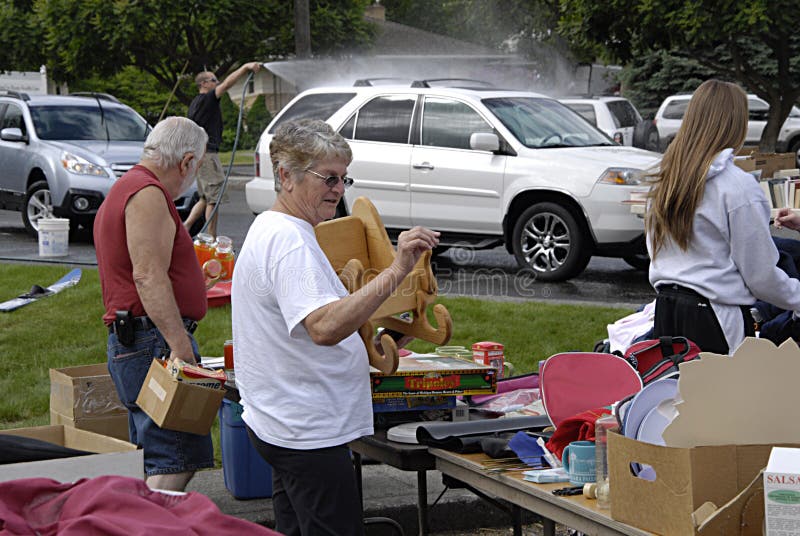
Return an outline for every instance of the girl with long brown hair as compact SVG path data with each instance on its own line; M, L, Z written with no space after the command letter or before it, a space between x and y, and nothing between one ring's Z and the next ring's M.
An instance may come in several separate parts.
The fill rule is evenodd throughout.
M648 251L651 258L649 279L657 291L654 336L682 335L697 343L702 350L725 354L734 352L745 336L753 336L754 328L749 308L757 298L800 313L800 281L791 279L775 265L779 256L769 230L770 205L754 177L734 165L734 155L744 144L748 118L747 97L743 90L734 84L717 80L708 80L699 86L692 96L681 127L654 174L645 221Z

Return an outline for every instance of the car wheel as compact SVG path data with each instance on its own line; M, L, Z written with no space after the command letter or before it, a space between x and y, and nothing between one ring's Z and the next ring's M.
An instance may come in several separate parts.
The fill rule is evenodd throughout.
M795 142L794 142L790 151L794 153L796 157L796 163L797 167L800 167L800 139L799 139Z
M623 257L623 260L632 267L641 270L645 270L649 269L650 259L647 253L641 253Z
M572 213L562 206L551 202L542 202L534 205L525 210L516 222L512 235L514 256L521 268L532 270L540 281L562 281L578 275L587 265L591 255L589 243L583 230Z
M26 192L22 217L26 230L31 236L38 237L38 220L45 218L54 218L52 201L49 186L46 180L42 180L34 183L30 186Z
M659 151L659 135L656 127L651 120L643 120L635 125L633 140L633 145L638 148L645 149L651 151Z

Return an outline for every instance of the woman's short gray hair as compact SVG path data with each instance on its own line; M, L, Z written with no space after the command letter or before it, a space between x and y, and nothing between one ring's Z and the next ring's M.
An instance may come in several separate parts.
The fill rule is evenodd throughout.
M289 121L282 124L277 129L269 147L275 181L276 191L280 191L279 168L283 168L292 174L296 175L312 167L317 163L332 158L338 158L346 161L348 165L352 160L352 151L346 140L329 125L323 121L304 119L295 121ZM303 178L299 177L298 182Z
M193 153L198 161L205 152L208 136L204 129L188 118L175 116L171 116L158 123L150 133L145 141L142 159L151 161L163 169L169 169L177 166L186 153Z

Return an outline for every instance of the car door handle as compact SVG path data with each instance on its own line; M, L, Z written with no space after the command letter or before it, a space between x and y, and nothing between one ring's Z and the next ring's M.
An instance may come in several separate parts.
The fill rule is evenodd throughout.
M415 169L421 169L432 170L435 168L431 164L427 162L422 162L424 163L411 165Z

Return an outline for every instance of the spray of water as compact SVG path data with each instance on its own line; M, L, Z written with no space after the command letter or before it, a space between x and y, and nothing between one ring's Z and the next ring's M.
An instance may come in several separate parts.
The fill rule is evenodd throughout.
M488 82L499 88L532 91L554 96L587 92L586 82L573 65L563 58L549 57L546 70L541 69L536 62L511 55L464 56L410 55L406 56L353 56L343 59L318 59L278 61L266 63L265 67L277 76L293 85L298 92L315 87L330 86L352 86L356 79L388 78L387 82L405 84L413 80L444 78L474 79Z

